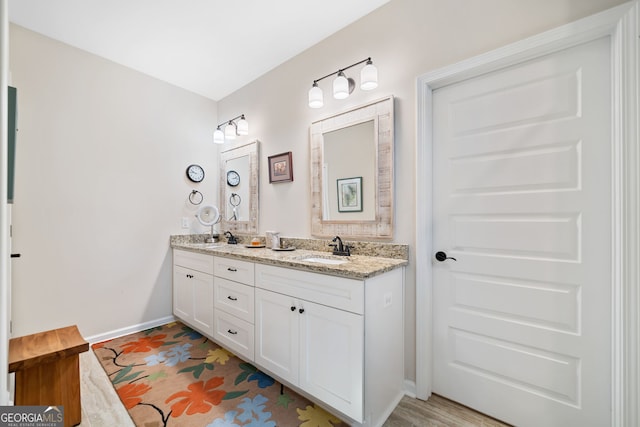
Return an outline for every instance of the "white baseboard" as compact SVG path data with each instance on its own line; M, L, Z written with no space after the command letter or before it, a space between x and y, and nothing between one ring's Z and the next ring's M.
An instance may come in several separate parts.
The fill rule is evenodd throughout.
M123 328L118 329L104 333L91 336L84 338L91 344L101 342L144 330L159 326L176 321L174 315L165 317L142 323Z
M416 392L417 390L415 381L407 380L405 378L404 385L405 395L410 396L408 397L416 398Z

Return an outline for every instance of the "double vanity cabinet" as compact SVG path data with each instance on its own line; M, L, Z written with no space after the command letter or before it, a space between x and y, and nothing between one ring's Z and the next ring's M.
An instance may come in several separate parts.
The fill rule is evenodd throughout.
M174 247L173 310L175 316L224 347L354 425L381 426L404 394L403 286L404 272L402 265L383 271L356 275L345 273L336 265L332 271L313 272L314 267L295 260L274 259L266 255L263 261L254 248L246 259L237 253L229 254L195 252Z

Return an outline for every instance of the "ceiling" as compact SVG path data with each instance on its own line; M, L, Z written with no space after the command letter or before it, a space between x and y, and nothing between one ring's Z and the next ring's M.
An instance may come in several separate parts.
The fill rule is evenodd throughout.
M219 100L389 1L385 0L111 0L9 0L9 17L11 22L214 100Z

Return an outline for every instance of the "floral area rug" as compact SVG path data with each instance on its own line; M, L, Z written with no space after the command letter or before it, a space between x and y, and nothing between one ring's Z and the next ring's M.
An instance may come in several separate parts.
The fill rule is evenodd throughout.
M347 426L343 422L308 400L285 387L250 364L240 359L182 323L177 322L92 345L94 351L135 424L139 427L271 427L280 426L324 427Z

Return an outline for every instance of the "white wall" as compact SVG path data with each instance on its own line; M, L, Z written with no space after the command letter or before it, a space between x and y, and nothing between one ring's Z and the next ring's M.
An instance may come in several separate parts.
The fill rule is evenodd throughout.
M279 230L286 236L310 237L309 128L310 123L366 102L390 95L395 95L395 143L395 242L410 244L413 252L415 245L415 184L416 77L427 72L564 24L624 2L619 0L393 0L388 4L297 56L219 102L219 117L232 117L244 111L251 124L251 134L262 141L260 188L261 211L259 221L259 230ZM347 100L333 100L330 94L331 78L318 83L325 93L325 107L316 111L307 107L307 94L313 80L369 56L379 70L379 87L369 93L357 89ZM415 263L430 260L415 260L412 255L407 273L405 314L405 370L407 379L415 379ZM267 156L287 151L293 151L294 183L273 185L268 183ZM358 80L359 67L348 73Z
M194 212L187 200L190 190L197 187L204 195L205 203L217 202L217 149L211 141L217 118L217 103L17 26L12 25L10 36L10 68L13 86L18 88L19 127L17 149L15 200L13 208L13 251L21 253L23 257L13 261L13 335L20 335L76 323L83 335L90 336L154 320L171 315L171 257L168 235L190 232L181 228L180 218L187 215L192 221ZM185 169L190 163L200 163L207 173L202 184L193 184L186 180Z

